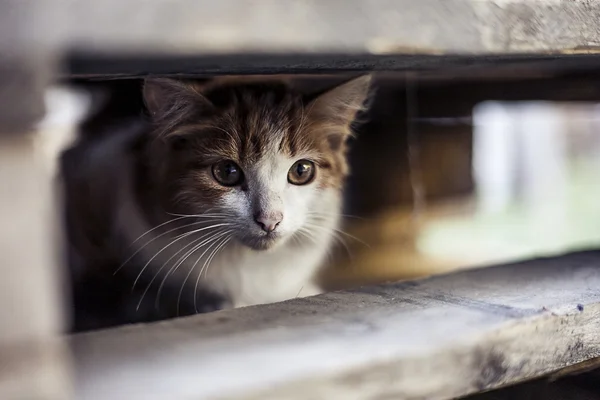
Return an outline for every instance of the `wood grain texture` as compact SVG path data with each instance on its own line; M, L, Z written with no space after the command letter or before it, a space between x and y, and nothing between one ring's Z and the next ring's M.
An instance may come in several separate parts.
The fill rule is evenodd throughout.
M392 284L334 293L275 304L219 312L148 325L133 326L76 336L69 339L77 362L79 399L205 399L447 399L533 378L600 356L600 253L596 251L468 271L417 281Z
M337 0L326 1L312 0L289 3L272 0L133 0L125 2L118 0L83 0L69 2L54 0L54 4L67 18L64 41L69 46L99 51L130 51L179 53L286 52L337 52L342 53L405 54L554 52L571 54L597 52L600 44L600 32L597 28L600 6L597 2L586 0Z

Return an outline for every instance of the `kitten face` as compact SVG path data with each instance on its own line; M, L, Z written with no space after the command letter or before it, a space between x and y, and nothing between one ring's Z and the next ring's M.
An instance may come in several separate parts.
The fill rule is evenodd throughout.
M235 214L236 225L239 229L236 234L237 240L255 249L265 249L285 241L300 230L306 222L308 213L319 209L318 198L319 192L328 189L320 187L316 176L311 182L301 186L292 184L288 180L288 175L297 158L290 155L280 154L269 149L265 149L265 153L255 165L244 164L245 178L247 182L247 189L239 188L233 188L224 193L220 200L222 204L221 209Z
M223 224L218 229L229 230L237 241L255 250L271 249L303 235L303 230L318 224L318 219L338 217L331 213L331 201L338 201L348 169L346 161L346 139L350 133L350 126L366 98L370 80L368 76L356 79L312 99L303 97L281 82L215 80L207 84L167 80L147 80L145 87L146 102L155 124L155 139L150 148L156 180L160 182L162 200L166 211L188 215L215 215L211 222Z

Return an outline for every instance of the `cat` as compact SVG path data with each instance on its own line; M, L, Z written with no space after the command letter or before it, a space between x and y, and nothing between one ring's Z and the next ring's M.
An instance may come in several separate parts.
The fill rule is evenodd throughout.
M370 92L371 75L362 75L316 95L303 95L283 79L260 77L226 77L203 81L162 78L146 78L142 91L147 116L133 114L89 136L84 123L80 141L62 157L74 305L74 330L79 331L129 323L153 321L181 315L281 301L321 293L316 277L333 244L340 220L344 182L349 170L346 157L347 143L358 115L366 109Z

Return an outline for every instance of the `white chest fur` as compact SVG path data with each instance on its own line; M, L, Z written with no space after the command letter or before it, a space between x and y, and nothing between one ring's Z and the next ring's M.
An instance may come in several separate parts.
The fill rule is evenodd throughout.
M330 245L330 237L326 235L321 235L316 239L319 244L309 243L303 246L286 245L269 252L258 252L236 245L231 246L216 259L206 277L209 286L227 294L231 298L233 307L237 307L281 301L297 297L303 297L318 294L320 290L314 280L316 272L323 262Z

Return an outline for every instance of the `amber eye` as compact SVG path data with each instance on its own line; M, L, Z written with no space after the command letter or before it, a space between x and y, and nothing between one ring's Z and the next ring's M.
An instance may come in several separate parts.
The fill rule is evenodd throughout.
M234 162L230 160L226 160L215 164L212 167L212 172L213 176L217 182L224 186L235 186L243 183L244 175L240 167Z
M288 173L288 180L291 184L298 185L304 185L310 183L314 178L316 170L314 163L308 160L299 160L291 167Z

